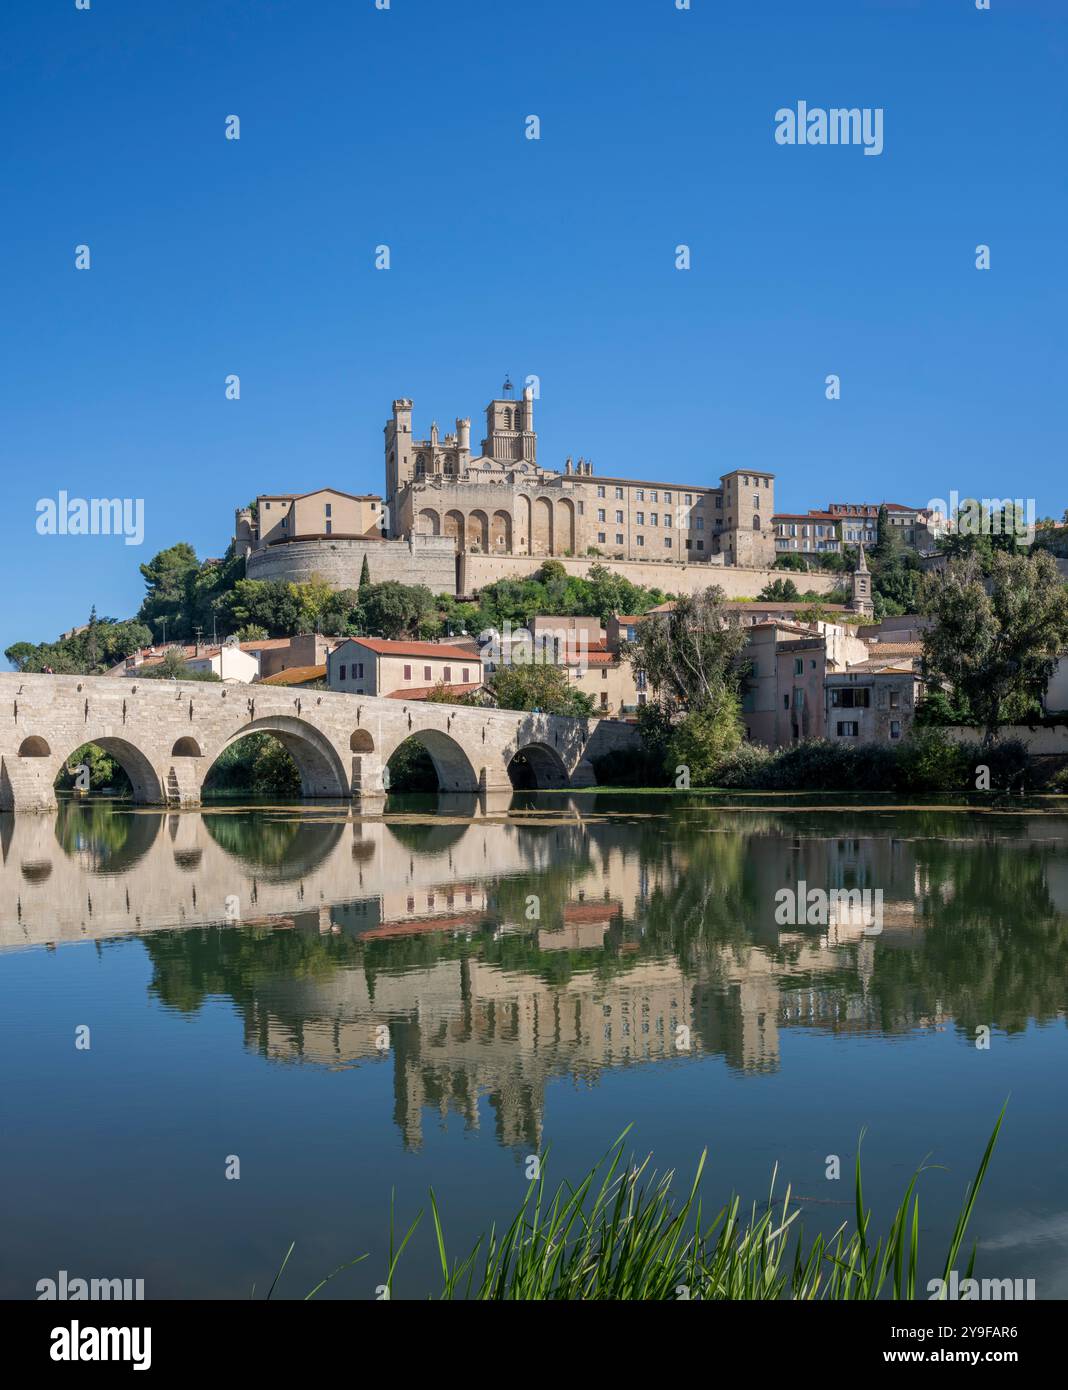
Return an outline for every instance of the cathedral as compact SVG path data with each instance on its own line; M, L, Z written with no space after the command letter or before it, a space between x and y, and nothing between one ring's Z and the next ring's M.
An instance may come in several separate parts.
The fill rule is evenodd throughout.
M774 564L774 474L740 469L721 475L718 487L596 476L591 461L567 459L561 471L538 465L532 388L516 399L507 381L500 398L489 401L479 454L472 455L470 418L457 418L454 432L441 435L435 422L427 439L412 437L412 399L397 399L385 428L386 524L389 537L448 537L459 554L550 556L764 567Z

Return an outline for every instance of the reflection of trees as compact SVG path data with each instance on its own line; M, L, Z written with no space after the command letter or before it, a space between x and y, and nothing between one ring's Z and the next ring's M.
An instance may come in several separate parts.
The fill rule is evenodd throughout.
M199 928L147 936L143 942L154 968L149 990L166 1006L186 1012L198 1010L209 995L227 995L240 1007L254 1004L261 990L283 979L327 980L338 970L360 962L360 947L349 937L319 934L317 911L293 919L297 930L270 930L249 926Z
M268 812L246 812L238 813L203 813L203 821L206 829L220 847L254 869L262 869L269 880L279 882L293 881L312 871L330 855L342 834L343 826L335 822L307 820L296 815L278 816Z
M1068 996L1068 918L1058 914L1050 898L1046 876L1047 852L1035 845L999 846L993 833L968 846L928 840L915 845L917 864L930 886L920 905L924 927L913 950L877 953L871 987L888 1026L910 1025L918 1015L934 1013L936 1006L955 1017L959 1029L972 1036L977 1025L993 1025L1010 1032L1022 1031L1030 1019L1047 1020L1063 1012Z
M66 855L83 857L92 872L114 874L129 871L153 845L160 826L163 815L149 812L131 812L108 802L63 800L59 803L55 828L56 838Z

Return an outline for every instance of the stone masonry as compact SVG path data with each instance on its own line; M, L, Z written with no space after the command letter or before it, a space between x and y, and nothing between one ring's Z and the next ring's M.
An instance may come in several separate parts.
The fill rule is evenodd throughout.
M434 761L442 792L496 792L510 789L508 766L515 753L523 753L539 787L587 786L596 783L591 757L628 745L637 737L632 725L610 720L579 720L545 715L303 690L213 683L0 673L0 811L43 811L55 807L54 780L76 749L90 742L102 747L118 761L131 780L135 801L146 804L197 805L207 771L223 751L247 733L272 732L295 758L304 797L369 801L385 796L383 770L398 745L415 735Z

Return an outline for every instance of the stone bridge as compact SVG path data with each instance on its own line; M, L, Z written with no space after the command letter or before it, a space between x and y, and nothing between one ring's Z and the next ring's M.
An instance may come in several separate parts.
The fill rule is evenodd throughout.
M35 675L0 673L0 810L41 811L55 807L54 779L78 748L90 742L106 750L128 773L136 803L180 806L199 804L205 776L218 757L239 739L253 732L273 733L294 757L305 798L374 800L385 795L383 771L399 745L412 736L425 748L436 768L440 789L446 792L501 791L511 789L510 765L519 754L538 788L580 787L596 784L592 758L634 742L634 727L619 721L573 718L269 686L125 678Z

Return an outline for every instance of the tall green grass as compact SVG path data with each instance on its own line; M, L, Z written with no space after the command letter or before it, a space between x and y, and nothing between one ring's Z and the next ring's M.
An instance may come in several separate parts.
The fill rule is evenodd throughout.
M777 1200L773 1172L768 1200L743 1214L736 1195L707 1222L700 1191L707 1156L702 1152L693 1181L680 1201L675 1199L675 1173L650 1173L648 1159L634 1166L624 1158L628 1129L576 1187L564 1182L549 1193L546 1161L508 1227L490 1229L463 1258L452 1260L448 1253L442 1216L432 1189L430 1207L442 1282L434 1298L446 1300L856 1300L916 1298L919 1273L919 1180L925 1164L913 1176L884 1235L874 1237L871 1210L865 1205L859 1149L855 1168L853 1220L806 1243L790 1188ZM972 1182L967 1188L940 1272L945 1283L957 1263L1004 1117L1003 1106ZM384 1284L391 1297L400 1260L424 1213L418 1214L397 1246L391 1210L389 1264ZM972 1277L976 1253L973 1246L964 1277ZM329 1275L307 1297L313 1297L334 1275Z

